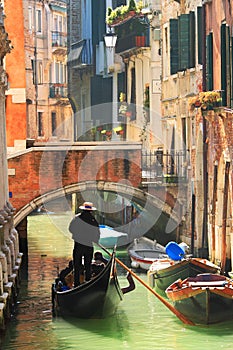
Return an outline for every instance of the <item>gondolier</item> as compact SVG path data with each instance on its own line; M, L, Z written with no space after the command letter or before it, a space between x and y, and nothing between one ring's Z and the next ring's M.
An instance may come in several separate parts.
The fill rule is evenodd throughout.
M96 209L91 202L85 202L78 208L82 210L82 212L76 215L71 222L69 226L69 230L72 234L72 237L74 241L73 255L74 271L74 287L80 285L80 272L82 264L82 259L84 256L85 281L89 281L91 278L91 264L94 250L93 243L98 243L100 236L99 224L91 212Z

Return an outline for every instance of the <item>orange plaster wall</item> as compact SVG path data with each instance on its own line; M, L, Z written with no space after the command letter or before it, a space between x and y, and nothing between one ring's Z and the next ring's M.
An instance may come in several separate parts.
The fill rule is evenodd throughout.
M5 0L4 5L4 12L6 16L5 23L6 32L8 33L8 37L13 47L12 51L6 57L6 70L8 78L9 89L26 88L25 63L24 38L24 28L23 5L23 0ZM12 95L7 95L6 102L6 115L7 137L7 146L14 146L14 140L26 140L26 101L21 103L12 103Z

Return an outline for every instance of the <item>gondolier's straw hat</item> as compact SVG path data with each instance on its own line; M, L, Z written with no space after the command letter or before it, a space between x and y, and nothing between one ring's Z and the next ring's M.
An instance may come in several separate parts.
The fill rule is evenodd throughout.
M90 211L95 210L97 209L94 207L92 202L84 202L83 205L79 206L80 209L86 210Z

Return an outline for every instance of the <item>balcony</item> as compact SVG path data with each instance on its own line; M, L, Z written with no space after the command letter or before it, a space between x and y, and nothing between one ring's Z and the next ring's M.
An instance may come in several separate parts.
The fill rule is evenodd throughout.
M150 47L149 38L149 33L147 33L144 35L138 35L138 33L137 32L133 32L128 35L123 36L125 37L120 37L119 35L116 46L116 53L121 54L125 52L130 51L134 49L145 47Z
M68 97L68 93L67 84L62 84L54 83L49 85L49 98L66 98Z
M70 52L68 54L68 59L67 61L69 66L72 66L73 68L80 69L85 69L90 66L92 65L92 59L93 61L92 52L92 47L91 40L89 39L83 39L76 43L72 44Z
M60 32L56 31L52 31L52 47L53 53L59 54L60 53L66 53L67 47L67 33Z
M120 22L114 26L115 32L117 35L116 53L121 54L125 52L140 48L146 47L150 47L150 32L149 27L146 22L142 20L141 16L135 16L125 22L124 20Z
M189 155L187 151L181 150L180 151L172 150L165 152L161 149L158 149L154 151L142 150L142 176L144 182L158 182L174 184L181 183L185 183L187 180L187 171L190 160L189 159Z

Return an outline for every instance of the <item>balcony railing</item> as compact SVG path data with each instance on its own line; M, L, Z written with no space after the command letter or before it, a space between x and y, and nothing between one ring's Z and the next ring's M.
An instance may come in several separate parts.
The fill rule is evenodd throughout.
M67 98L68 94L67 84L50 84L49 89L49 98Z
M67 34L62 32L54 31L52 31L52 46L53 48L62 47L64 48L67 47Z
M128 34L123 37L118 37L117 43L116 46L116 53L120 53L136 48L144 47L148 47L150 46L149 39L149 33L145 33L144 35L139 35L135 32Z
M68 64L69 64L76 68L84 68L84 67L92 64L92 58L93 60L92 53L93 55L91 40L89 39L83 39L76 43L72 44L70 52L68 54Z
M170 150L170 152L167 151L166 153L162 150L159 149L155 151L142 150L142 178L147 181L152 182L157 181L169 183L175 183L182 182L186 181L187 177L187 164L189 164L188 157L188 153L184 151L180 151Z

